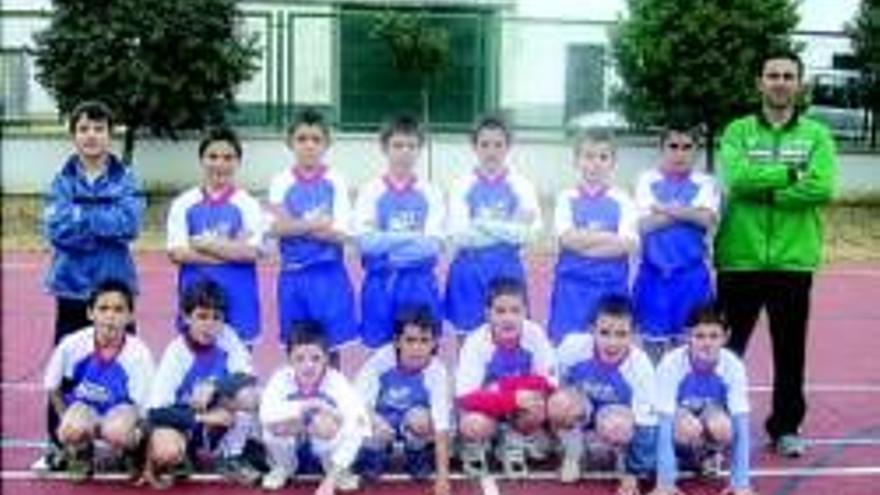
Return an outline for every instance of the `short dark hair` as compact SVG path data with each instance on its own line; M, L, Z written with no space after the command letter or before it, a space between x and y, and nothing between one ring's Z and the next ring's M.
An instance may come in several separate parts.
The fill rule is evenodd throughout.
M702 127L697 112L691 109L683 107L676 107L669 111L660 132L660 144L663 145L672 133L684 134L693 138L694 142L698 143L702 135Z
M527 299L526 287L522 281L518 279L510 277L498 277L490 281L487 294L486 303L486 307L491 307L494 302L498 297L505 296L514 296L519 298L525 303Z
M479 120L471 132L471 141L474 146L477 142L480 132L487 129L500 130L504 135L506 143L509 145L512 138L512 134L506 122L501 116L495 115L486 115Z
M777 47L774 47L763 53L759 60L759 64L756 68L756 73L758 77L762 77L765 65L768 61L780 59L787 60L794 62L797 67L798 73L798 80L803 79L804 65L802 59L794 50L786 47L781 48Z
M596 307L596 319L601 316L609 316L619 318L633 318L633 306L630 298L622 294L609 294L600 298Z
M198 308L209 309L225 314L227 307L227 297L225 291L218 283L210 279L204 278L196 281L185 288L181 297L180 308L182 314L189 315Z
M101 280L91 292L88 299L87 304L89 308L94 308L97 301L100 296L109 293L117 293L123 296L129 311L134 311L134 298L133 291L130 285L122 280L112 278Z
M727 323L723 314L719 309L716 304L709 302L695 307L689 312L686 324L687 328L693 328L702 324L716 324L727 330Z
M415 116L408 114L402 114L393 118L383 126L380 132L380 141L383 147L387 146L389 141L394 134L398 134L412 136L416 136L420 146L424 143L425 135L420 123Z
M331 137L330 128L324 115L316 109L311 107L306 107L299 111L295 116L293 121L287 126L287 135L288 139L296 132L299 127L304 126L314 126L319 128L322 132L326 140L329 141Z
M201 158L208 146L215 142L226 142L234 149L236 154L239 159L242 157L242 147L240 139L233 129L226 127L216 127L208 130L200 142L198 149L199 158Z
M108 105L100 101L94 100L88 100L80 103L74 107L70 114L68 122L68 129L71 134L75 133L77 122L84 116L90 120L101 122L106 122L108 130L112 132L113 124L113 114Z
M606 143L611 147L612 152L616 153L616 146L613 132L611 130L602 128L591 128L578 135L575 141L574 152L575 156L579 156L585 144L590 143Z
M397 310L393 323L394 339L398 340L408 326L415 326L419 328L430 332L435 338L439 336L440 332L440 323L433 315L430 309L427 305L420 304L418 305L405 305Z
M296 347L308 345L315 345L321 348L325 354L329 354L329 347L326 336L326 331L325 327L320 321L311 319L294 320L290 325L290 333L285 343L285 350L288 355Z

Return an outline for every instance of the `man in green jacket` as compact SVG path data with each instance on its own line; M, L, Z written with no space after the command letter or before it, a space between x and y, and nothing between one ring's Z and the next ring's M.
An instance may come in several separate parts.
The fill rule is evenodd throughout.
M807 327L813 273L821 263L824 225L822 209L832 198L837 172L835 145L827 127L798 113L796 102L802 86L803 65L796 53L778 52L764 57L757 78L757 85L762 97L761 112L732 121L721 138L721 180L725 189L725 203L717 236L715 253L719 304L731 328L730 348L743 355L761 310L767 308L774 364L774 380L772 409L765 428L777 452L783 456L796 457L804 454L805 444L798 430L805 414L804 379Z

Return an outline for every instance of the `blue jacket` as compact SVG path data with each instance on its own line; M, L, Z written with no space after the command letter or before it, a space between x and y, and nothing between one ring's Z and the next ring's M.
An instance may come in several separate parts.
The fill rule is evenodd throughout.
M78 155L72 155L53 180L47 197L43 215L44 235L53 248L53 257L45 282L49 291L58 297L85 300L98 283L110 277L127 282L133 291L137 291L136 271L128 244L138 237L145 201L135 176L116 156L110 155L107 170L90 185L84 174Z

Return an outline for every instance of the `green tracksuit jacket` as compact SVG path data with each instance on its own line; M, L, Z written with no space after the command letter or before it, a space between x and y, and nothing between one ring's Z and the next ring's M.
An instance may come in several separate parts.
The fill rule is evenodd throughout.
M812 119L797 115L784 126L775 129L760 115L750 115L734 121L726 128L721 140L720 162L720 177L725 190L725 200L715 246L716 267L722 271L815 271L822 259L824 221L821 207L831 201L837 177L837 161L834 141L827 127Z

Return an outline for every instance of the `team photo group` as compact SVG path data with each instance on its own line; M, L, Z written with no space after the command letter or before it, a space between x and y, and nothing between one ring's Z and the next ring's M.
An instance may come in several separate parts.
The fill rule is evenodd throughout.
M754 71L760 107L728 124L720 140L718 175L695 170L702 134L689 122L670 122L658 132L658 163L645 163L632 191L615 184L617 148L610 132L592 129L575 140L570 162L550 165L575 168L575 183L555 195L552 212L542 213L535 185L507 164L514 137L504 117L486 116L469 133L473 160L445 191L416 174L426 138L421 123L409 116L392 117L381 129L377 140L385 161L380 175L351 189L339 169L324 159L334 140L327 120L315 110L302 110L288 127L284 140L295 161L280 167L259 200L236 182L244 149L230 128L206 130L193 159L201 169L201 181L172 200L166 219L166 252L177 270L177 317L167 325L174 337L165 349L149 349L134 319L138 284L131 244L139 235L146 202L133 169L111 153L112 113L101 101L84 102L70 113L69 128L74 151L57 172L46 197L43 232L52 254L45 285L57 302L55 348L44 374L50 447L39 466L83 481L97 470L123 471L139 484L163 489L194 471L216 472L246 485L277 491L301 475L317 476L317 495L354 490L396 471L431 485L434 495L452 494L451 469L477 479L494 473L520 480L536 469L555 470L560 483L579 483L587 472L606 472L620 494L677 495L681 473L729 476L723 492L738 495L755 494L750 476L751 441L761 439L779 457L800 457L807 445L799 430L807 409L803 388L811 287L823 257L823 206L832 200L837 172L835 145L828 128L798 111L804 64L793 52L768 53ZM773 363L773 394L764 435L751 434L747 372L743 357L761 311L767 311ZM556 246L549 301L533 301L524 253L537 243ZM268 376L258 376L252 352L258 341L280 342L285 363ZM262 321L257 267L271 259L277 321ZM353 343L370 351L363 365L342 368L340 354ZM346 263L347 256L363 269L355 284ZM547 306L547 322L534 321L531 308ZM452 347L450 360L437 353L441 338Z

